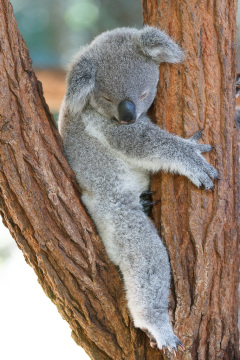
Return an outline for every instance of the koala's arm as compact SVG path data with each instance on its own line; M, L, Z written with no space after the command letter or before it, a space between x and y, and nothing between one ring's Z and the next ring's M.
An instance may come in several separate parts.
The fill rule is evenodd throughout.
M212 146L203 144L197 144L202 135L200 130L190 138L186 139L171 134L152 123L146 116L130 125L124 125L113 128L107 133L107 138L110 145L116 150L120 151L126 159L136 166L152 172L163 170L187 176L197 187L203 186L207 189L213 188L213 183L210 177L214 179L218 177L218 173L216 169L207 162L205 158L200 154L203 152L208 152L212 150Z

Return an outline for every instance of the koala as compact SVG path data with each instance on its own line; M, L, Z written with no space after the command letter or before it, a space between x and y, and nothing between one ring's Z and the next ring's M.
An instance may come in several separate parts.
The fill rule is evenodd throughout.
M76 175L77 180L82 190L82 199L97 228L110 259L121 271L126 292L128 307L135 326L146 332L150 339L150 346L173 352L183 345L173 331L169 322L168 309L168 302L170 282L170 264L167 252L156 229L147 214L149 203L150 174L162 170L185 175L198 187L213 189L212 179L218 178L218 171L206 161L201 153L211 151L212 146L197 143L201 136L201 130L188 139L170 134L151 122L146 114L155 97L159 78L159 64L163 62L172 63L182 62L185 52L168 36L158 28L147 26L141 29L129 28L119 28L104 33L95 38L92 43L79 52L69 67L67 77L67 89L61 108L59 118L59 129L63 140L65 156Z

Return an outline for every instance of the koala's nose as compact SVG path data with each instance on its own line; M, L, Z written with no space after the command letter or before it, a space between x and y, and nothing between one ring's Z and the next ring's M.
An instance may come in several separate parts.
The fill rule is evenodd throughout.
M121 124L129 124L135 122L136 118L136 111L134 103L128 100L123 100L125 101L120 102L118 106L118 108L119 120Z

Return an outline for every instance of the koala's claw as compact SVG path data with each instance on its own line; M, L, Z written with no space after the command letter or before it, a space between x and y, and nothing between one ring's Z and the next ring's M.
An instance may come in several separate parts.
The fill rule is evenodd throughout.
M180 340L179 339L177 343L177 347L179 347L183 352L185 349L185 348L183 344Z
M154 341L150 341L150 346L153 348L157 348L157 343Z
M194 142L199 140L200 138L201 140L202 134L203 129L201 129L198 131L189 138L190 141L194 141Z
M167 351L175 356L176 356L176 353L179 348L182 352L183 350L184 352L185 348L181 341L180 341L173 333L175 345L172 341L172 343L171 345L167 345L166 341L164 346L163 344L161 348L160 349L165 353L167 349ZM157 340L154 337L148 330L147 328L141 328L142 332L143 330L149 338L150 340L150 346L153 348L158 348Z
M214 147L210 145L204 144L197 144L196 147L196 149L202 153L207 152L213 151L212 150Z
M146 190L148 191L143 191L140 196L141 197L145 197L149 198L149 196L150 196L155 193L156 193L156 191L152 191L148 190L150 191Z
M144 332L145 332L148 337L149 337L150 341L150 346L153 348L157 348L157 344L156 340L148 330L149 329L143 328L140 329Z
M172 354L175 356L173 357L176 357L176 353L177 349L176 347L171 349L171 348L168 347L168 351Z

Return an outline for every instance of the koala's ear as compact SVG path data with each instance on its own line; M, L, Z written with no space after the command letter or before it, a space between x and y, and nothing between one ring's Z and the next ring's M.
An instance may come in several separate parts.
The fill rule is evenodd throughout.
M95 83L96 64L92 59L82 55L83 56L78 56L75 60L70 66L68 70L67 81L67 89L66 96L65 100L69 110L75 114L81 112L83 108L87 102L90 94L94 87Z
M152 27L146 26L139 32L138 43L142 52L147 56L151 58L158 64L162 63L160 62L177 63L183 61L184 57L184 51L167 35L162 31L157 28Z

